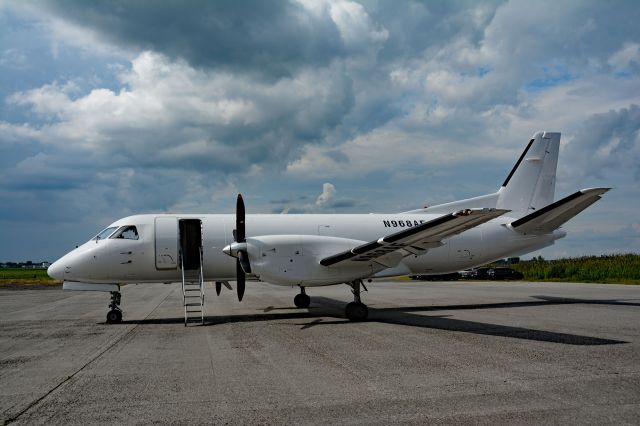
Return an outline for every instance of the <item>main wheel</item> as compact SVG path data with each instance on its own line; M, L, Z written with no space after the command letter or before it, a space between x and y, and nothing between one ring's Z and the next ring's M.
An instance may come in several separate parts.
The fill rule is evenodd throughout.
M310 298L308 295L304 294L299 294L294 297L294 304L299 308L307 308L310 304Z
M347 318L352 321L362 321L367 319L368 315L368 309L366 305L362 303L352 302L347 305L345 311Z
M107 315L106 322L111 324L116 323L120 323L122 320L122 312L118 310L114 309L109 311Z

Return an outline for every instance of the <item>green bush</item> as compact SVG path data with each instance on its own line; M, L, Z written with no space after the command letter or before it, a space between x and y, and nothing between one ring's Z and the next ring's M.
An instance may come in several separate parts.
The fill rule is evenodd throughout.
M527 261L523 261L509 266L523 273L525 280L536 281L546 280L552 281L611 283L640 284L640 255L631 254L591 256L551 260L545 260L540 257Z

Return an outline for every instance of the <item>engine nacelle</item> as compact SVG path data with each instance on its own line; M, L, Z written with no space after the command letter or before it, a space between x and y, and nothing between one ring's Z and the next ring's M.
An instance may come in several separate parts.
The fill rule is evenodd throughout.
M363 241L325 236L303 235L269 235L246 238L248 256L252 273L264 281L282 285L328 285L346 282L368 277L385 268L371 262L362 262L354 265L326 267L320 264L321 259L353 248L366 242Z

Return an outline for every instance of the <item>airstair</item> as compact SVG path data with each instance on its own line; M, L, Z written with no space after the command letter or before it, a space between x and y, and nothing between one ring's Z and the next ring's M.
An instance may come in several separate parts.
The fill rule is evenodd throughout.
M202 235L202 227L200 219L182 219L179 221L180 241L180 261L182 277L182 287L184 311L184 319L185 325L199 323L204 325L204 285L203 262Z

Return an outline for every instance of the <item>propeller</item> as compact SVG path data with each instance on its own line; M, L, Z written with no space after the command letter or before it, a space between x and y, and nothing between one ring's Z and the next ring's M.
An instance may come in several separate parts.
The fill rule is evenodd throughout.
M224 285L227 289L232 290L234 290L232 288L227 281L216 281L215 284L216 293L218 296L220 295L222 286Z
M252 273L247 250L245 227L245 208L242 196L238 194L236 206L236 228L233 232L234 242L223 249L223 252L230 256L236 257L236 266L237 292L239 301L241 301L244 295L246 279L246 274ZM215 290L219 292L218 285Z
M238 299L241 302L243 297L245 289L246 276L244 270L243 271L239 258L236 262L237 287L237 291Z
M239 301L241 301L244 295L246 279L246 274L251 272L251 270L246 249L246 243L245 220L245 205L241 194L238 194L236 206L236 231L234 237L236 243L240 243L237 252L236 268L237 282L237 292Z

